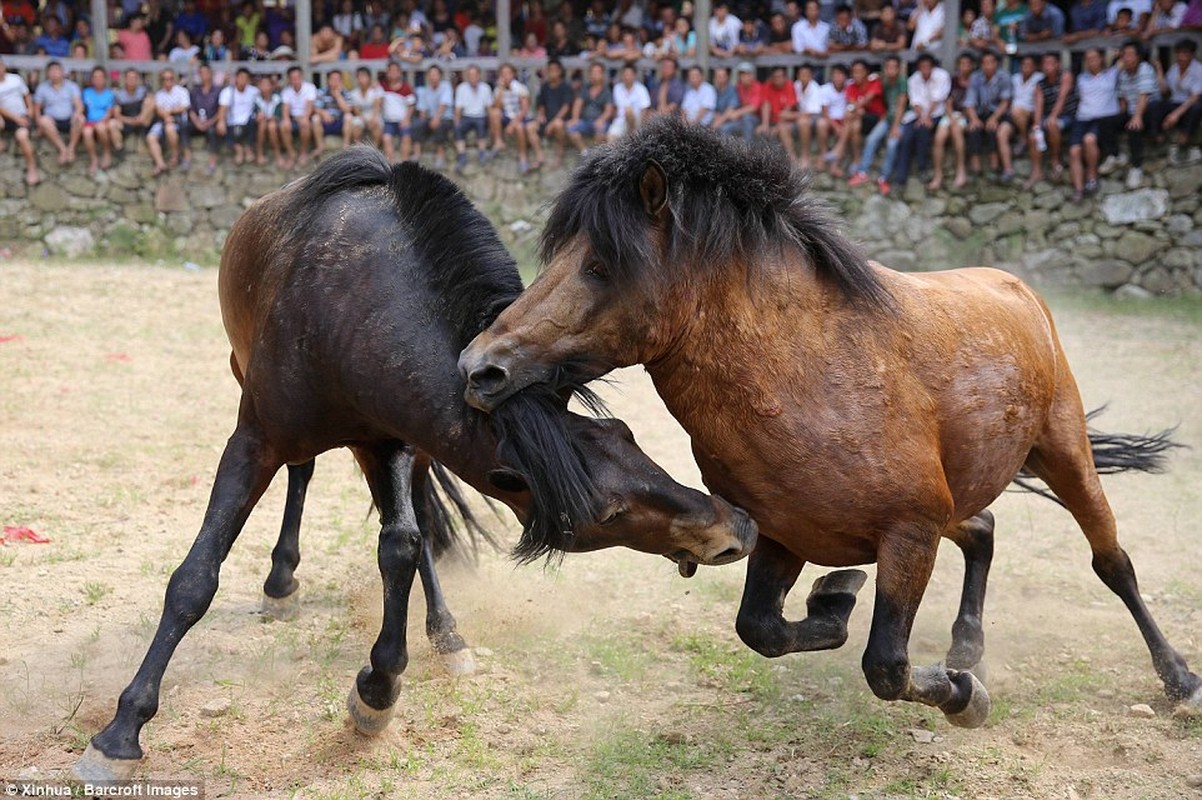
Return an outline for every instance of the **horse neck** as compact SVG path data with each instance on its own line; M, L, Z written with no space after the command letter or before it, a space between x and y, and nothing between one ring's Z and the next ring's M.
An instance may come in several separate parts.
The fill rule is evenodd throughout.
M699 290L693 303L681 305L689 312L681 315L669 353L647 364L647 370L669 410L691 434L733 417L745 418L749 413L772 418L783 412L782 394L796 395L804 390L799 377L822 367L820 347L825 321L844 307L836 291L808 270L788 265L781 261L758 265L752 275L741 269L727 269L723 278Z

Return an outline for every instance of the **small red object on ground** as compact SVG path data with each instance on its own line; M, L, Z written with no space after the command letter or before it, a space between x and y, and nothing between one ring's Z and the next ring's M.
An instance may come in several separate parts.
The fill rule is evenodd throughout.
M0 333L0 344L10 343L23 341L23 336L17 334L5 335Z
M3 535L0 539L0 543L16 542L23 541L31 543L50 543L50 539L39 534L27 527L21 526L5 526L3 529Z
M105 356L106 360L113 362L126 363L131 363L133 359L128 355L124 353L110 353Z

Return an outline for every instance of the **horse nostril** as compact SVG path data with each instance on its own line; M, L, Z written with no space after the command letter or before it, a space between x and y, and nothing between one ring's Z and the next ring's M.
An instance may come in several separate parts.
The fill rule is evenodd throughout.
M744 555L743 549L739 547L729 547L714 557L714 562L720 564L739 559Z
M495 365L489 365L472 370L468 376L468 382L471 388L478 393L485 396L494 394L506 385L510 376L505 368Z

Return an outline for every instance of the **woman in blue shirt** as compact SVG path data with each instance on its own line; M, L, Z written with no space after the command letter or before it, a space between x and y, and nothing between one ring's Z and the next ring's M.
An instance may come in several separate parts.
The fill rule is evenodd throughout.
M92 71L90 84L82 90L82 98L85 114L83 133L84 144L90 159L88 171L89 175L94 176L99 168L107 170L112 164L113 141L110 126L115 106L115 93L108 85L106 71L97 65ZM103 156L98 162L97 155L97 139L103 150Z

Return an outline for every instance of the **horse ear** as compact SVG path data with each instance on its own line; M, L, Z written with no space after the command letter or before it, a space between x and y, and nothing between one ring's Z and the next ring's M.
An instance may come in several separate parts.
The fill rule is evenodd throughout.
M667 205L668 185L667 177L662 167L655 160L650 160L647 165L641 177L639 187L640 195L647 213L650 217L658 217Z
M529 486L524 476L514 470L505 468L491 470L486 476L492 486L502 491L518 493L529 490Z

